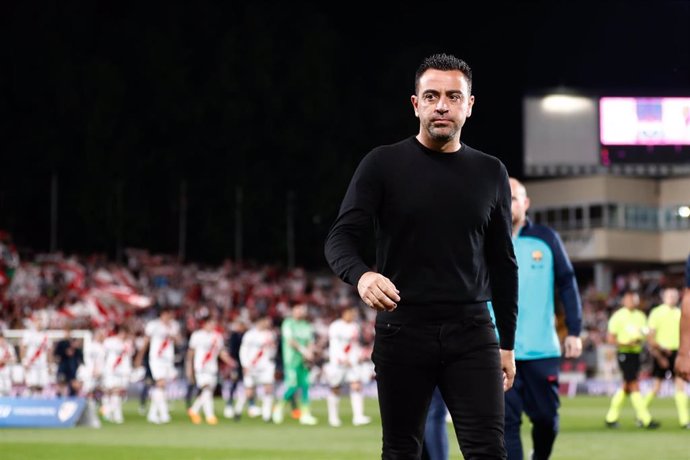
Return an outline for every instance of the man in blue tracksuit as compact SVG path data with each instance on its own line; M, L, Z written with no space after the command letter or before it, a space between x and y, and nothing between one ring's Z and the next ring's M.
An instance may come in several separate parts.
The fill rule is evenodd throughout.
M509 460L524 460L520 436L520 425L523 411L532 423L532 437L534 449L531 460L549 459L559 426L558 409L560 405L558 389L559 385L558 378L562 354L567 358L578 358L583 350L580 337L582 318L581 301L572 265L556 232L548 227L530 222L526 214L529 202L524 185L511 177L513 242L518 265L519 292L515 352L517 372L513 388L505 393L505 441ZM565 310L565 320L568 332L563 344L563 350L556 330L555 305L555 292L557 292Z

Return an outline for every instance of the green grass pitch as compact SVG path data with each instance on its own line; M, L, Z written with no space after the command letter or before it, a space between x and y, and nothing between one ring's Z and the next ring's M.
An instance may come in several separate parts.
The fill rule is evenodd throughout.
M168 425L150 425L137 413L135 401L127 402L124 425L105 424L99 429L80 427L68 429L0 429L0 459L5 460L112 460L116 459L183 460L259 459L264 460L293 459L346 460L380 458L380 423L376 401L368 399L366 413L373 417L374 424L363 427L354 427L349 424L349 401L345 396L341 401L343 426L335 429L327 425L325 400L314 401L313 413L321 422L316 426L302 426L288 416L282 425L265 424L262 420L245 418L238 422L221 418L218 426L192 425L186 417L183 401L174 401L172 405L173 422ZM608 406L608 397L562 398L561 429L552 458L564 460L686 460L690 459L690 431L678 427L673 398L656 399L651 408L653 416L662 422L661 428L653 431L635 428L633 411L628 404L624 409L621 418L621 428L613 430L604 427L603 418ZM523 426L523 441L526 454L530 451L529 426L527 422ZM461 458L455 437L451 432L451 459ZM216 411L221 412L222 402L216 401Z

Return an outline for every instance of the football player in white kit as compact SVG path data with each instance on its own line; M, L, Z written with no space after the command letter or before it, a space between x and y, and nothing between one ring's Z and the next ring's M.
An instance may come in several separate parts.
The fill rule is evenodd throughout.
M213 397L218 381L218 358L230 366L235 363L226 349L223 334L219 332L217 320L212 317L208 317L201 328L195 331L190 336L187 354L186 367L187 378L195 383L200 392L188 410L191 421L195 424L201 424L200 410L203 410L206 422L210 425L216 425L218 420L215 414Z
M360 344L361 330L357 321L358 309L354 306L347 306L342 310L340 318L332 322L328 329L329 345L328 349L329 359L325 371L330 389L327 399L329 425L337 427L342 425L339 414L340 387L345 383L349 384L351 405L353 416L352 423L356 426L365 425L371 422L370 418L364 415L364 400L362 392L362 384L366 379L366 369L363 364L363 351Z
M12 391L12 366L15 365L17 360L14 346L5 338L3 331L0 331L0 397L6 396L10 396Z
M166 392L167 384L176 377L177 372L174 364L175 346L181 343L180 327L174 316L174 308L166 306L161 309L159 318L149 321L145 327L145 338L142 352L148 349L149 364L152 376L155 383L150 392L150 402L147 419L151 423L158 424L171 422ZM140 353L136 361L139 368L142 364L144 354Z
M45 388L49 383L49 367L52 361L52 354L53 344L47 332L44 328L40 319L32 316L29 320L29 328L24 331L20 344L20 355L21 363L24 369L24 377L25 383L31 395L36 396L40 396Z
M272 328L272 321L270 317L264 316L259 318L253 326L243 336L240 347L240 361L243 367L243 379L244 393L240 395L234 409L236 419L240 416L246 401L254 399L257 394L257 387L262 386L263 390L261 411L251 405L248 409L248 415L253 418L260 413L264 421L269 422L271 418L274 395L274 390L277 347L277 334Z
M100 421L96 414L98 411L97 403L101 402L101 392L104 392L102 379L105 362L105 349L103 344L107 333L105 329L101 328L96 328L93 332L91 340L84 343L83 356L83 361L77 369L76 378L79 385L79 394L86 398L86 418L93 427L100 427Z
M133 337L127 326L123 325L116 325L113 330L114 335L104 339L103 346L105 354L105 361L103 369L103 387L105 392L101 412L106 420L119 424L124 422L122 408L123 400L126 396L132 370L132 358L135 352Z
M102 328L98 328L94 330L92 340L86 345L85 343L83 354L83 362L79 367L77 371L77 379L80 383L80 394L90 399L93 398L94 394L102 385L102 377L105 360L105 356L104 341L106 337L106 331Z

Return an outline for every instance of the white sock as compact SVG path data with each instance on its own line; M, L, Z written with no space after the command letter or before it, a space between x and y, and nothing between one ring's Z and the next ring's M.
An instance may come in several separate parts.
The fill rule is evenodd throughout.
M266 395L263 397L262 414L262 420L267 421L271 419L272 408L273 404L273 395L268 394L270 395Z
M159 408L161 416L161 419L164 420L169 419L170 417L165 389L159 389L160 393L160 404Z
M191 411L198 414L203 404L203 389L202 392L195 398L194 402L191 407Z
M209 388L204 388L201 393L201 397L203 401L203 408L205 416L207 419L215 416L214 411L212 390Z
M351 391L350 395L352 411L353 413L353 418L360 418L364 416L364 399L361 391Z
M151 390L151 401L149 413L155 418L164 419L167 414L167 405L165 401L165 397L164 390L160 388L156 387Z
M112 407L112 413L113 419L117 421L123 419L122 406L122 399L120 395L114 394L116 395L112 395L111 403Z
M148 418L155 419L159 418L158 411L158 388L154 387L149 390L150 404L149 402Z
M107 394L103 396L101 402L102 411L104 415L104 416L108 417L110 416L112 411L111 404L111 396Z
M340 398L336 395L331 392L327 396L327 404L329 420L335 420L339 419L339 402Z
M237 415L241 414L243 410L245 404L247 400L246 395L243 393L238 396L235 406L234 410Z

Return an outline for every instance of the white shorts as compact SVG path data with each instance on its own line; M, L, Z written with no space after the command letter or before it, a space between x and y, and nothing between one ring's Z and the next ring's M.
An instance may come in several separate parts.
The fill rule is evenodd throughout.
M33 366L25 370L25 384L29 387L38 387L42 388L47 386L50 382L49 374L47 366Z
M93 392L99 386L100 382L94 375L94 371L82 365L77 369L77 380L81 382L82 386L81 391L82 394L87 394Z
M275 380L275 365L261 366L263 367L245 368L243 369L244 373L243 384L246 388L253 388L259 385L263 385L274 384Z
M360 370L361 374L360 375L362 384L367 384L371 382L374 378L375 374L375 365L371 359L367 359L360 364Z
M218 380L217 373L200 372L202 373L195 373L195 383L196 387L201 388L208 387L212 389L215 389Z
M12 386L11 369L7 366L0 371L0 396L8 396L11 394Z
M130 381L130 374L112 374L108 373L103 376L103 386L105 390L127 389L129 385Z
M177 376L177 371L175 368L174 363L166 361L153 361L149 363L152 376L155 381L163 380L167 381L172 380Z
M346 383L362 382L364 379L363 372L363 367L359 364L351 366L345 366L334 363L328 363L325 367L324 371L326 376L327 381L330 387L338 387Z

